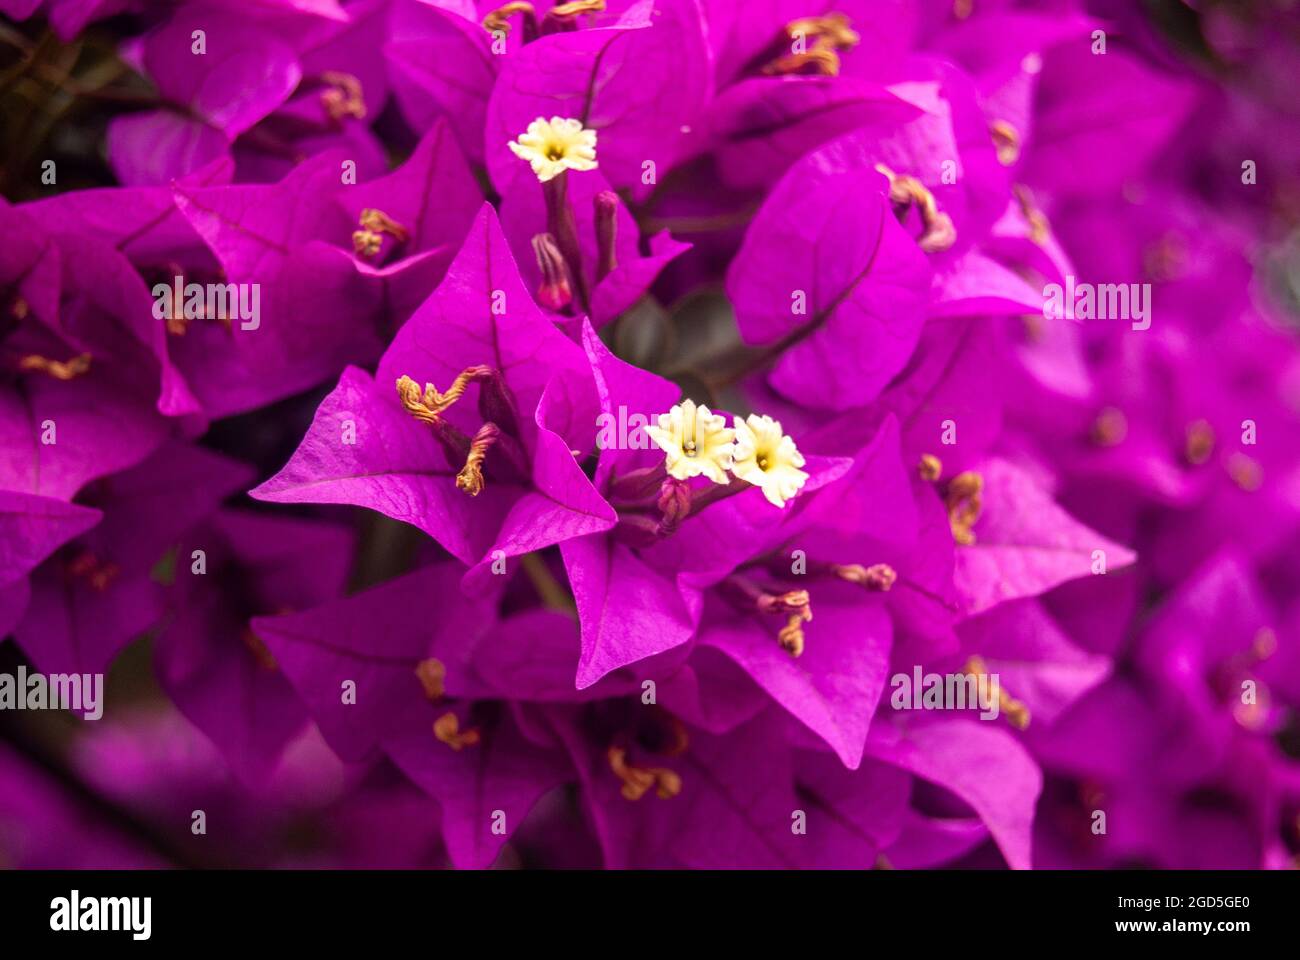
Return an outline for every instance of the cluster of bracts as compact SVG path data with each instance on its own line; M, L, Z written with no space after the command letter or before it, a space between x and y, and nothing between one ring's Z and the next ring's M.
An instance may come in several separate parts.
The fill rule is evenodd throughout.
M0 81L8 98L54 93L96 116L102 183L73 183L58 159L6 169L0 268L0 628L9 661L46 674L108 674L104 717L77 723L52 779L24 747L0 746L0 860L30 866L200 864L660 867L1293 866L1300 848L1300 368L1295 306L1299 120L1278 89L1295 89L1294 13L1198 3L1198 48L1175 47L1130 5L969 0L540 0L0 1L19 60ZM78 72L76 50L109 36L116 69ZM107 803L150 825L150 844L100 814ZM902 683L939 676L924 697ZM955 704L951 690L994 692Z

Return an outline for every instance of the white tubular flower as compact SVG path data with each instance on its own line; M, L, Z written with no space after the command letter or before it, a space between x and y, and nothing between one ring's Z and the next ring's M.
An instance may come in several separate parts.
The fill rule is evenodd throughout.
M585 128L580 120L555 116L548 121L542 116L530 123L526 131L508 145L515 155L529 162L540 182L547 182L568 169L585 172L596 168L596 131Z
M711 413L705 405L697 407L693 400L687 399L658 417L658 425L644 427L645 431L666 454L666 469L670 476L682 480L702 475L719 484L729 483L727 471L731 467L735 433L725 426L725 418Z
M737 417L734 421L736 439L732 472L738 478L761 488L767 500L777 507L782 507L802 489L809 475L800 469L805 463L792 438L784 434L780 423L765 415L752 414L744 420Z

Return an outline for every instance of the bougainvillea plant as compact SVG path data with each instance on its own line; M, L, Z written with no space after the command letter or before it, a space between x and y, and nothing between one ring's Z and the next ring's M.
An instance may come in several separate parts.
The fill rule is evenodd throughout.
M22 867L304 866L623 868L1296 867L1300 853L1300 130L1294 3L1115 4L1098 0L536 0L0 0L0 864Z

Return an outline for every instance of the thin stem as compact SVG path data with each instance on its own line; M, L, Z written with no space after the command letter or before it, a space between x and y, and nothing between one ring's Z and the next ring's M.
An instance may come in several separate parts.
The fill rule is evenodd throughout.
M520 564L545 607L576 616L577 610L576 602L570 591L561 585L551 572L539 552L531 552L520 556Z

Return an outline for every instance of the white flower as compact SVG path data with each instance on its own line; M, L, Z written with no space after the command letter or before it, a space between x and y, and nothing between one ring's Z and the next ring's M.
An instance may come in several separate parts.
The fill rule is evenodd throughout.
M666 470L672 477L682 480L702 475L719 484L728 484L727 470L731 467L735 433L725 426L725 418L711 413L705 405L697 407L693 400L687 399L658 417L658 425L644 427L645 431L666 454Z
M530 123L526 131L508 145L515 155L529 162L540 182L549 181L568 169L584 171L596 169L596 132L583 126L580 120L555 116L548 121L542 116Z
M751 414L745 421L734 417L735 439L734 460L732 471L736 477L761 488L767 500L778 507L782 507L801 490L810 475L800 469L805 463L792 438L784 434L780 423L768 416Z

